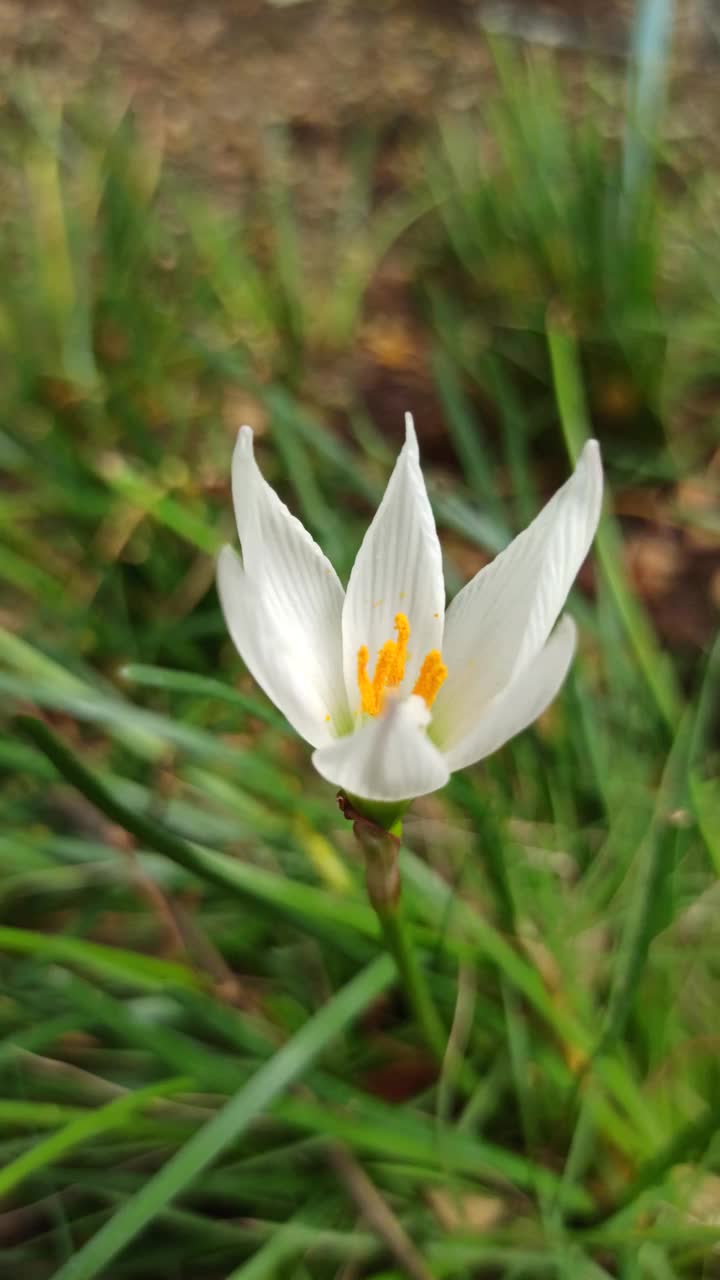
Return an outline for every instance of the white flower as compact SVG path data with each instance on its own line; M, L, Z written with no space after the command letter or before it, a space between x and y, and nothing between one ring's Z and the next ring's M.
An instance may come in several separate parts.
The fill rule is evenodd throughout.
M298 733L312 745L316 771L352 796L378 802L398 802L442 788L451 772L485 758L534 721L557 694L573 657L576 627L567 615L552 631L574 579L587 554L598 523L602 493L602 469L597 441L587 442L574 473L525 531L461 590L446 612L441 550L421 470L413 421L406 415L406 440L376 514L364 538L345 592L332 566L308 533L263 478L254 459L252 430L241 428L233 457L232 488L243 560L227 545L218 561L218 589L230 635L251 673Z

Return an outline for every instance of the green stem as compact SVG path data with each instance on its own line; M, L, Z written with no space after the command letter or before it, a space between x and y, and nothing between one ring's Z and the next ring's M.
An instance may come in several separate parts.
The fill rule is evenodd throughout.
M428 1047L439 1062L443 1061L446 1052L448 1036L431 994L422 968L405 923L400 902L383 907L375 906L387 948L395 961L400 979L409 1004L416 1017Z
M377 916L388 951L393 958L408 1001L430 1050L440 1064L444 1062L448 1044L448 1033L438 1012L404 920L401 903L401 887L399 859L402 830L401 815L408 804L391 805L372 802L340 792L338 798L343 815L353 823L353 831L364 856L368 898Z

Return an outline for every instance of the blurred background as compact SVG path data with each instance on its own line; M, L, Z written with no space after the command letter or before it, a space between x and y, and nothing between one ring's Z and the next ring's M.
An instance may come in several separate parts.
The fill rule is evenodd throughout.
M720 117L720 6L713 0L445 0L228 0L154 3L0 2L0 513L0 687L6 712L0 748L0 1276L191 1280L422 1275L665 1278L716 1275L720 1237L717 876L720 872L716 634L720 604ZM333 995L373 964L380 949L351 839L308 754L247 675L226 636L214 588L214 554L233 534L228 465L237 427L251 424L264 473L346 576L402 439L404 411L414 413L452 594L519 531L566 476L586 435L600 438L608 479L607 516L574 598L582 649L564 694L535 728L413 810L404 865L406 909L474 1086L426 1056L408 1010L386 975L382 993L370 981L356 1024L317 1033L316 1066L231 1128L209 1176L190 1155L169 1204L141 1218L148 1183ZM82 1263L84 1242L123 1211L112 1254ZM373 1196L422 1256L403 1255ZM28 712L54 737L27 730Z

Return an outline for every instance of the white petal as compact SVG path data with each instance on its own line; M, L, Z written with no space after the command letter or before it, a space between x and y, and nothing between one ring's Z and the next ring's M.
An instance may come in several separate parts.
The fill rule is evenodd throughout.
M369 671L372 676L377 653L386 640L395 638L394 620L397 613L405 614L411 627L405 678L402 688L405 692L413 688L424 656L429 650L441 648L444 610L444 586L441 552L434 521L419 463L418 447L411 415L406 416L406 439L377 512L363 540L349 580L342 621L345 680L351 711L359 710L359 694L357 682L357 653L366 644L370 654Z
M314 679L315 669L303 666L304 655L300 656L289 626L283 622L281 609L272 605L248 576L237 553L228 545L220 551L217 567L217 587L227 627L234 644L254 678L299 734L314 746L332 739L330 711Z
M292 515L263 478L254 459L251 429L241 428L233 458L233 498L243 556L242 565L228 547L222 552L218 565L218 587L225 616L233 641L257 680L299 733L315 746L331 737L331 723L338 729L347 728L349 716L343 678L341 628L343 590L334 569L299 521Z
M602 468L597 441L587 442L573 475L553 497L530 526L468 584L451 603L446 616L443 655L449 674L435 702L433 721L443 742L455 742L469 732L483 705L501 691L541 651L563 607L574 578L586 556L598 524L602 495Z
M565 615L540 654L503 690L486 706L474 728L444 753L450 770L455 771L488 756L529 725L543 712L557 694L565 678L574 653L576 638L576 628L570 617Z
M431 716L423 700L414 695L408 699L388 696L382 716L366 719L357 730L313 752L313 764L321 776L355 796L370 800L392 802L408 799L434 791L445 785L449 778L449 771L442 756L428 738L425 730Z

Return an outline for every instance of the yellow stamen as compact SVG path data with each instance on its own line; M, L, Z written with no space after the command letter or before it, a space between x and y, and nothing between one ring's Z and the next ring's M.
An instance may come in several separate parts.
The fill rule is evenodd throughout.
M407 617L399 612L393 620L398 640L387 640L379 650L374 674L371 681L367 670L369 655L367 646L361 646L357 656L357 677L362 711L375 717L382 711L385 689L398 687L404 678L410 629ZM425 658L413 692L423 697L429 708L447 674L439 651L433 650Z
M395 647L395 665L393 673L392 686L400 685L404 676L408 642L410 631L408 619L404 614L399 613L395 616L394 623L398 638Z
M364 645L358 650L357 661L357 679L361 697L362 710L371 715L377 714L374 686L367 673L367 666L369 658L368 646Z
M412 692L423 698L428 708L431 707L439 690L447 676L448 672L439 650L431 650L424 658L418 678Z
M394 679L396 664L396 645L394 641L390 640L383 645L379 652L372 683L376 711L372 714L377 714L381 710L384 692L386 688L396 683Z

